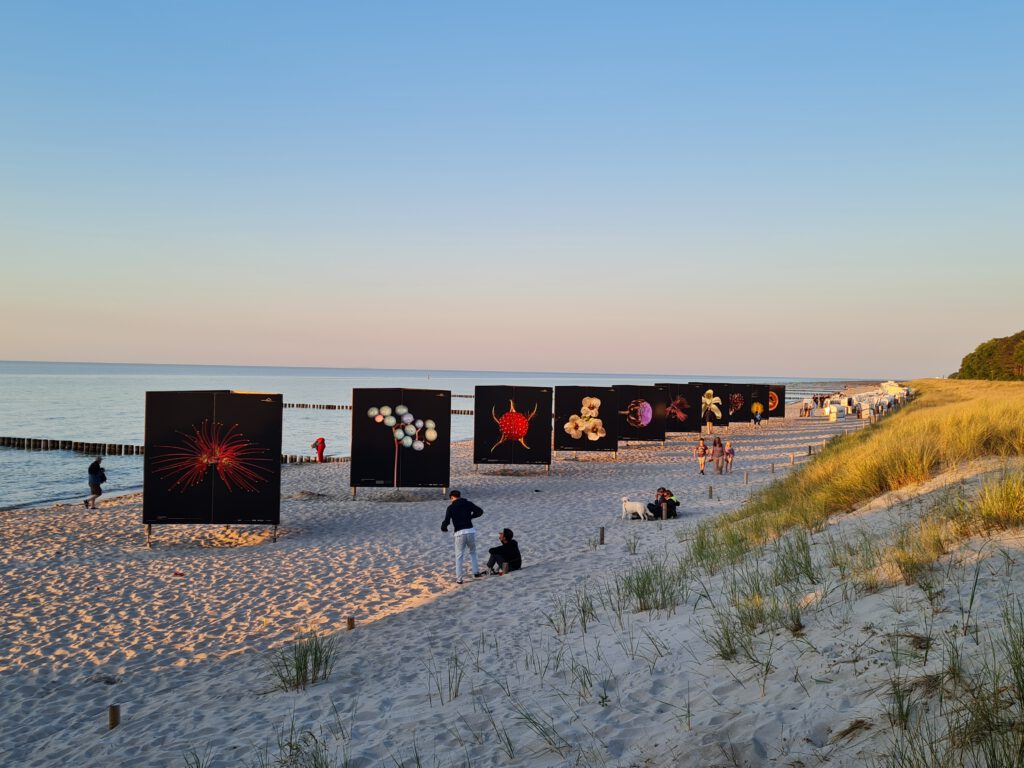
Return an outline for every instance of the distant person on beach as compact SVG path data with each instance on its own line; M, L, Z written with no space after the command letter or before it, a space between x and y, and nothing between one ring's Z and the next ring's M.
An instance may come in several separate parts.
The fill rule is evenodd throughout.
M705 473L705 467L709 450L703 437L699 437L698 443L694 448L694 456L698 459L699 469L699 474L704 475Z
M726 473L731 473L735 454L735 450L730 441L726 441L724 448L724 460Z
M91 495L83 502L85 507L95 509L98 497L102 495L102 490L101 485L107 481L107 477L101 465L102 457L98 457L88 466L88 483Z
M489 549L489 558L487 562L487 572L498 575L521 569L522 560L518 544L511 529L505 528L498 534L500 545Z
M717 474L722 474L723 470L724 456L724 447L720 438L721 437L716 436L713 441L711 448L711 457L714 462Z
M677 517L677 510L680 502L668 488L661 487L657 489L655 501L647 504L647 508L652 514L656 518L668 519Z
M318 463L324 463L324 454L326 446L325 438L321 436L316 439L311 445L311 448L316 450Z
M483 509L468 500L461 498L461 492L453 489L449 495L451 503L447 508L446 515L441 527L442 532L447 532L449 523L453 525L454 529L455 563L456 584L463 584L463 566L466 554L469 553L474 579L484 575L479 569L476 546L475 530L473 526L472 519L480 517L483 513Z

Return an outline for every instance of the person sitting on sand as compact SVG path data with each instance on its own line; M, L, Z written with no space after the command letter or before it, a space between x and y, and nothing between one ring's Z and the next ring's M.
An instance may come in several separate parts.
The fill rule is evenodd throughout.
M490 548L486 572L499 575L520 569L522 564L521 556L517 541L513 537L513 530L505 528L498 534L501 544L497 547Z
M699 474L704 475L705 473L705 467L709 450L703 437L699 437L698 443L694 448L694 456L698 459L699 469Z
M726 441L724 448L724 461L726 473L731 473L735 454L735 450L730 441Z
M677 510L680 503L670 490L666 488L661 487L657 489L655 501L647 505L648 510L657 518L668 519L677 517Z

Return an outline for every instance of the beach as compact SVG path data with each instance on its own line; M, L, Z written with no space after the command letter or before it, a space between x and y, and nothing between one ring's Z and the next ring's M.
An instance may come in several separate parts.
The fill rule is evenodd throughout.
M485 510L476 523L482 565L501 528L512 528L523 552L523 570L454 584L452 538L439 530L448 500L440 489L361 490L353 500L345 464L287 466L283 472L280 538L260 526L154 526L153 548L145 546L141 493L103 500L96 511L69 504L5 513L5 544L0 570L0 671L4 684L0 765L118 766L271 765L289 754L324 753L337 765L588 765L601 766L860 765L884 748L888 731L884 690L894 628L912 635L924 617L918 594L898 585L854 599L839 599L836 583L807 584L801 632L766 632L757 638L762 662L723 659L714 651L712 615L725 586L721 573L693 586L674 609L636 611L614 598L615 577L648 562L672 562L685 554L697 522L738 508L752 491L797 468L835 436L867 426L856 419L799 418L793 405L787 418L721 431L737 449L733 473L699 475L692 451L696 435L676 435L665 443L625 444L616 456L558 453L551 468L473 465L471 442L452 446L452 485ZM984 461L934 482L871 502L812 536L814 556L825 560L827 536L886 530L955 483L970 483L999 467ZM280 691L269 669L273 654L310 630L337 640L337 661L329 678L299 691ZM649 502L658 486L668 486L681 501L679 520L623 520L620 498ZM985 570L975 615L979 623L997 614L1009 581L994 568ZM110 705L120 706L120 726L107 730ZM1021 543L1010 537L1000 545L1017 553Z

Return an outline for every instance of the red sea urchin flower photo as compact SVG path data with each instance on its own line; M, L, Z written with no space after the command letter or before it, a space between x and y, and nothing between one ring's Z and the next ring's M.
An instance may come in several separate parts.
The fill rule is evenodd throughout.
M224 432L224 425L217 422L210 423L204 420L198 428L193 426L193 434L180 433L183 439L179 445L161 445L156 448L167 452L153 458L153 467L157 474L172 481L169 489L184 491L202 482L212 466L228 491L238 489L251 492L256 490L256 486L266 480L266 469L263 465L270 462L270 457L260 456L267 452L237 431L238 425L233 425Z

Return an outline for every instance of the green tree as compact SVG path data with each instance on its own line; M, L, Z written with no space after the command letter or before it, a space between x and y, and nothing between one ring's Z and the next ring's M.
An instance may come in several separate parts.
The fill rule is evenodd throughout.
M995 338L980 344L975 350L964 357L959 370L953 377L961 379L1018 380L1024 380L1024 331L1009 337Z

